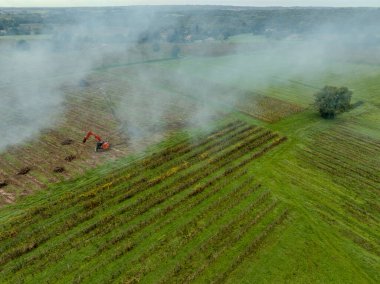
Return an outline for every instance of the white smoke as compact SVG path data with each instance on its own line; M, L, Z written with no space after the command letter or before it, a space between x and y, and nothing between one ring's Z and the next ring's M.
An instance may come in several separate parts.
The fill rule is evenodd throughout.
M115 112L127 136L136 141L146 139L165 131L171 113L179 109L183 112L184 124L200 127L206 127L219 111L232 109L242 92L237 86L243 85L262 90L271 85L278 79L285 80L301 79L312 82L332 70L343 72L335 62L351 59L355 51L365 46L368 39L378 38L380 34L378 25L367 25L364 21L362 25L342 30L340 26L329 24L309 32L308 36L297 41L288 39L270 40L266 47L260 49L255 45L229 45L225 42L221 43L229 48L231 54L241 54L241 57L224 55L223 60L218 61L205 56L220 54L219 41L212 44L202 43L205 48L187 55L186 45L180 45L182 54L188 57L172 61L172 68L161 68L156 64L144 64L133 66L134 78L126 78L134 89L126 90L113 99L115 104ZM170 57L171 46L167 43L159 42L162 47L169 45L169 51L161 51L156 54L152 53L152 45L135 43L138 39L153 27L160 25L161 15L148 7L147 10L139 9L125 17L112 18L107 12L101 13L97 16L80 18L55 30L51 40L47 42L28 42L29 46L13 44L0 44L0 129L2 136L0 143L0 151L9 145L17 144L36 136L44 128L53 127L63 113L63 103L66 97L61 87L65 84L75 84L90 74L96 68L114 64L137 62ZM371 50L378 50L378 42L371 45ZM179 24L182 18L178 16L178 23L171 21L173 25ZM249 56L262 51L262 56ZM106 86L105 94L109 93Z

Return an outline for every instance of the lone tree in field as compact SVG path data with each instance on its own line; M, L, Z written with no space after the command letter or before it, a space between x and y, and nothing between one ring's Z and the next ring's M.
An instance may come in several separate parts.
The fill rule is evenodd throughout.
M320 114L323 118L329 118L327 119L335 118L336 114L344 112L349 110L352 93L347 87L339 87L341 88L330 86L325 86L324 88L315 94L315 101L314 106L319 110Z

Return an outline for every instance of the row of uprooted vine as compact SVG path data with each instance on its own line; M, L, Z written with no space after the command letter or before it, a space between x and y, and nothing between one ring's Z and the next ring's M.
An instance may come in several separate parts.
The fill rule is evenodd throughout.
M366 143L363 139L362 135L355 133L351 130L345 129L344 125L340 124L338 129L333 130L328 133L317 133L311 137L316 141L311 149L304 149L300 152L299 159L306 163L314 166L332 175L337 182L349 188L354 191L360 196L375 197L376 193L377 185L380 181L380 176L377 170L380 164L376 159L376 154L380 148L380 144L374 140L370 143Z
M265 147L261 150L248 157L248 159L245 159L241 161L236 165L230 167L225 170L224 171L222 175L226 177L233 172L239 169L245 165L249 162L265 153L266 151L284 141L283 137L280 139L276 140L270 144L271 145ZM218 179L222 177L220 175L214 178L215 179L210 180L201 186L196 187L190 194L190 196L192 196L198 194L198 193L203 191L206 187L215 182L217 178Z
M335 177L340 177L340 182L345 183L349 182L351 189L361 193L365 193L366 191L374 193L374 189L376 191L377 187L376 176L369 176L364 174L360 171L356 169L345 164L340 158L335 156L336 155L326 156L325 154L314 151L305 150L303 151L304 157L299 158L302 160L320 169L329 173ZM351 186L355 184L355 187Z
M169 223L165 224L166 230L160 225L157 229L157 232L167 231L166 237L156 241L152 241L152 245L145 251L128 261L133 265L126 268L125 267L113 272L112 277L108 280L113 280L116 276L125 279L132 277L142 277L154 269L156 265L160 265L159 261L151 261L152 266L146 266L136 265L154 257L160 259L173 258L177 252L173 246L176 240L181 240L182 247L191 242L193 238L205 231L210 226L219 222L225 215L228 212L239 206L241 202L253 194L257 195L260 188L260 185L252 185L250 180L247 180L234 187L224 195L210 202L210 204L193 214L187 213L186 220L172 231ZM172 222L176 221L174 216ZM121 259L120 262L124 261L126 259Z
M371 244L372 240L376 239L376 234L371 233L369 229L377 224L379 219L374 212L379 205L377 201L379 195L378 186L380 179L378 168L380 164L376 158L376 154L380 148L380 143L371 137L367 137L345 126L345 124L339 123L335 128L331 129L327 132L318 132L312 134L313 147L310 145L299 151L298 159L301 165L307 165L313 169L319 170L334 181L342 189L336 190L335 196L331 198L331 202L335 203L339 209L335 209L331 206L323 205L319 204L320 209L320 216L330 224L337 226L338 230L348 232L354 227L357 233L367 244Z
M96 223L96 229L92 227L88 227L86 233L90 233L89 229L94 229L91 235L86 238L87 240L95 237L97 238L111 232L120 226L127 226L130 222L149 210L154 206L144 205L144 206L131 214L121 214L119 219L118 217L113 224L109 222L112 220L105 218L102 224ZM33 271L37 271L43 268L43 265L38 268L36 261L42 259L52 261L56 261L62 257L67 251L68 247L72 249L74 248L79 249L84 247L83 240L83 235L79 235L78 238L71 238L59 244L59 246L54 248L55 255L51 256L47 251L45 255L40 255L28 260L29 264L27 269L33 269ZM155 221L155 219L168 213L174 209L175 205L179 205L180 201L176 204L170 204L165 208L158 212L148 220L145 220L135 226L131 226L127 231L131 233L131 235L146 226ZM153 200L154 203L158 202L162 202L167 199L167 194L163 193ZM207 181L212 183L218 180L221 175L213 177L210 181ZM117 243L117 239L111 239L110 242Z
M161 180L154 177L155 182L152 184L148 178L136 179L141 182L134 185L132 181L127 187L127 193L123 192L125 186L122 182L117 190L121 194L115 196L109 204L116 204L117 214L117 218L109 217L95 218L97 213L110 208L105 208L105 203L107 204L108 199L98 199L97 195L93 193L89 194L90 199L85 199L80 208L83 208L83 214L78 214L72 213L74 218L65 220L65 224L70 228L74 228L81 223L92 218L97 219L95 223L83 229L78 231L74 238L68 238L68 241L63 244L58 246L64 253L64 246L69 244L70 249L76 249L84 235L91 233L90 238L94 238L98 233L104 235L108 233L125 222L129 223L136 217L147 212L151 208L160 205L168 199L186 189L190 188L200 181L205 180L208 176L212 176L213 171L225 167L231 160L235 160L244 155L248 151L258 147L278 136L272 133L259 131L254 128L246 128L244 127L236 131L224 131L231 136L235 137L234 141L238 142L232 147L227 147L220 153L221 147L225 148L227 139L216 142L211 146L204 147L203 151L198 151L198 154L190 152L185 153L192 159L191 162L200 164L194 171L194 164L189 165L177 170L173 167L168 170L173 172L169 175L164 173ZM9 261L35 249L45 242L49 241L49 237L43 236L38 241L33 240L34 234L39 232L27 232L24 236L31 237L26 244L13 251L14 254L8 252L5 256ZM43 269L44 265L53 259L49 257L45 258L50 253L46 252L40 252L40 254L35 255L28 259L27 257L21 261L16 269L12 269L13 272L23 268L28 263L34 262L43 258L45 259L42 265L38 265L38 270ZM198 187L189 193L189 196L196 196L205 189L213 185L221 177L220 173L219 175L204 182L204 186ZM134 196L141 193L140 189L160 191L160 195L154 195L149 192L144 196L138 199L133 199ZM159 218L175 209L176 205L172 209L169 205L161 214L157 214L155 218ZM142 228L154 223L154 217L143 224L139 230L137 226L134 232L138 232ZM124 207L124 203L132 198L135 202ZM50 235L50 239L63 231L59 230ZM128 190L136 188L140 188L133 195ZM222 175L227 175L234 170L227 169ZM260 150L251 156L257 158L260 154ZM206 148L211 157L207 160L208 155L204 155ZM250 135L256 133L260 133L253 139ZM261 150L267 151L269 146L264 146ZM106 226L106 231L102 233L101 227ZM42 213L37 210L34 215L37 216ZM182 160L180 156L171 160ZM220 139L225 137L216 133ZM95 202L94 205L87 203L88 201ZM130 250L131 246L127 244L126 248ZM128 219L124 219L125 215L129 215ZM119 209L117 204L123 204ZM243 136L245 142L240 141ZM202 141L203 146L208 145ZM280 140L276 139L272 144ZM98 206L102 209L97 211ZM175 184L181 182L180 186ZM108 190L103 192L109 194ZM129 198L124 199L129 194ZM123 200L119 197L123 195ZM206 164L210 161L210 165ZM165 181L171 179L173 181ZM117 200L121 202L114 202Z
M208 223L215 222L225 214L225 210L231 209L231 206L235 206L244 198L250 194L250 179L236 186L224 196L218 194L219 198L215 200L207 200L210 198L221 190L217 184L213 189L205 191L206 194L197 199L189 198L193 191L191 191L181 203L177 210L160 222L153 228L146 232L142 232L137 236L121 234L121 238L116 237L117 241L122 248L132 243L136 246L140 244L141 241L156 233L161 232L171 226L172 222L175 222L178 217L175 213L182 214L191 210L200 205L205 205L205 202L210 202L210 204L198 211L197 214L190 216L190 220L186 223L180 226L176 231L181 232L181 231L202 219L210 218ZM100 270L109 263L109 257L114 261L126 256L127 250L121 253L119 247L114 247L108 246L108 249L112 249L111 255L104 258L100 262L98 258L95 264L88 264L92 268L85 274L89 277L92 273ZM136 264L147 258L149 256L156 253L169 238L164 238L155 243L146 251L139 255L137 259L131 260L131 264ZM125 272L125 268L121 268L116 274L120 275ZM206 227L201 228L205 229Z
M2 157L0 157L0 168L2 168L10 190L21 189L29 194L46 186L46 179L50 182L58 182L62 179L53 172L62 172L65 168L54 163L58 161L64 162L65 158L73 157L76 152L75 147L70 147L66 150L62 152L62 140L74 135L81 135L82 129L77 125L94 125L90 115L83 115L83 113L93 113L100 97L91 95L91 101L86 102L86 110L80 101L80 104L72 103L67 104L69 121L62 124L60 130L48 129L42 131L39 139L31 143L11 149ZM89 166L93 167L93 159L88 159L87 155L82 153L84 156L75 163L70 163L70 170L64 175L68 177L79 172L84 172ZM110 125L114 125L113 121L106 115L102 111L101 118L97 122L96 128L109 131ZM30 171L35 172L31 174L26 174ZM12 174L17 172L17 176ZM21 174L24 178L19 178ZM95 106L95 108L89 106Z
M266 226L264 230L263 230L252 240L250 242L242 252L234 259L233 259L228 268L221 273L217 275L214 279L212 279L211 283L223 283L233 271L237 269L242 262L245 260L256 252L263 243L269 234L271 233L287 219L289 215L289 209L284 209L273 221Z
M379 175L375 172L370 172L364 169L359 168L346 163L339 155L335 155L334 150L327 154L317 148L312 151L304 149L304 151L310 159L310 163L317 165L321 164L321 166L325 166L327 168L335 169L337 172L353 178L357 180L361 184L368 186L373 189L376 189L378 184L380 183L380 179Z
M38 219L35 217L39 217L39 220L43 221L54 214L56 217L60 210L67 210L67 206L78 206L82 202L88 199L92 198L97 197L99 192L104 193L105 189L109 186L108 180L106 183L102 183L92 190L88 190L81 194L76 190L65 195L61 198L56 201L49 204L45 204L32 209L21 216L17 218L8 224L6 224L10 230L7 231L7 228L4 228L0 239L1 240L11 237L15 237L18 233L23 231L23 227L24 228L31 224L37 225ZM138 169L132 173L128 173L125 179L123 175L122 177L126 180L131 179L135 176L139 176L146 171ZM153 162L159 160L155 155L154 160L152 157ZM139 182L143 182L146 180L144 178L139 180ZM236 126L236 123L230 125L233 127ZM114 195L114 192L110 192L110 194ZM164 163L159 165L165 165ZM138 183L134 184L138 186Z
M221 154L208 164L205 164L202 169L196 169L185 176L180 176L181 183L173 187L174 184L179 183L176 181L167 185L160 190L159 194L156 194L156 191L150 192L148 196L139 200L135 203L119 209L108 216L106 216L92 224L81 230L75 235L69 237L57 247L53 247L55 252L64 251L67 249L67 244L71 247L75 247L75 245L80 245L83 235L88 235L91 231L93 236L97 236L98 237L112 230L116 224L122 224L130 221L149 210L152 206L156 206L175 194L192 185L203 178L207 177L214 171L210 164L216 169L229 163L231 159L245 153L243 146L252 147L251 143L257 147L269 139L278 135L270 135L270 132L265 132L255 138L248 139L248 142L241 142L227 151L231 155L225 155ZM43 258L47 260L50 259L47 257L48 251L41 255L37 258L39 259ZM34 249L36 245L25 247L28 249ZM47 240L47 236L42 236L43 241ZM59 258L61 255L57 252L55 255ZM145 200L149 200L149 204L145 204ZM33 257L31 260L35 261L37 257ZM130 211L130 214L124 215L124 214ZM20 249L24 252L24 246ZM140 204L146 205L141 208ZM187 178L188 182L184 182ZM84 214L88 214L86 210Z
M355 171L359 174L369 179L372 179L377 182L380 182L380 176L377 170L380 165L380 161L378 164L374 161L371 163L368 158L374 158L371 154L363 153L362 149L358 147L354 149L348 147L345 145L342 150L340 144L338 148L335 142L330 144L319 145L312 149L320 155L328 159L334 158L338 158L340 163L346 164Z
M217 232L200 244L200 246L192 249L192 253L186 256L184 260L178 262L164 277L160 279L159 283L165 283L170 279L176 279L182 284L195 279L197 275L201 274L209 265L219 257L221 257L226 249L235 243L247 232L249 228L255 225L262 220L262 218L276 206L276 203L271 200L269 192L264 192L253 202L240 212L230 221L219 228Z
M140 267L142 266L137 264L142 262L145 259L153 255L157 255L156 250L161 248L165 251L176 251L174 250L162 245L170 240L171 239L177 237L170 234L170 237L163 239L159 244L142 255L136 260L132 262L137 266L132 265L131 267ZM269 145L261 149L261 151L256 153L252 155L247 159L240 161L238 165L234 166L227 170L228 171L237 169L247 164L247 162L260 156L267 151L273 147L279 144L285 140L285 138L279 138ZM145 267L144 269L137 271L127 272L128 277L134 278L136 277L138 278L155 269L151 267ZM124 270L120 270L117 272L113 272L110 279L113 281L117 275L121 276ZM116 251L116 255L119 257L124 255L124 253L120 253ZM197 217L192 220L196 223L199 221ZM223 216L224 211L219 211ZM126 245L129 246L130 242L127 242ZM188 238L189 242L192 238ZM182 241L181 245L185 244ZM122 279L127 280L127 277ZM173 258L173 255L169 256ZM211 210L208 211L212 212ZM151 262L154 263L154 261Z
M33 222L35 226L40 225L36 222L35 218L31 218L31 215L43 215L39 218L44 221L46 217L49 217L46 212L47 208L51 209L49 214L53 214L55 207L47 207L47 205L34 209L32 209L32 214L26 214L26 219L25 217L24 222L22 223L24 226L20 228L20 230L27 226L23 224L23 223L29 224ZM84 214L83 215L79 215L78 213L73 214L72 219L74 219L73 223L70 227L70 228L94 216L95 215L90 213L92 212L88 210L83 210ZM33 249L37 245L30 245L28 244L25 248L21 248L20 253L29 249ZM12 232L13 232L17 229L13 221L13 227L11 227ZM45 241L49 238L45 235L44 236L41 240L41 241ZM68 208L67 204L63 204L62 208ZM12 237L18 233L12 233L11 235ZM5 249L3 245L2 250L3 253ZM7 258L5 257L1 259L3 261ZM137 183L135 183L135 186L140 185ZM7 234L6 233L2 235L4 235L6 238ZM11 247L12 245L10 242L9 246ZM17 241L14 238L13 241ZM67 222L67 217L65 221ZM30 233L29 231L29 235L31 235ZM95 197L96 195L92 196ZM62 231L59 232L62 233ZM32 234L34 233L33 231Z
M174 154L178 154L178 147L185 147L190 150L195 148L199 145L190 145L186 139L186 141L163 151L145 159L139 164L130 166L114 175L112 174L111 176L104 179L96 185L96 187L90 190L86 187L65 194L54 202L50 202L49 207L47 204L33 208L25 214L13 220L7 225L14 230L17 228L17 225L22 225L25 227L31 224L31 223L36 224L36 218L31 218L35 216L40 216L42 221L53 214L57 215L60 210L65 210L69 204L74 206L81 202L86 200L89 198L97 196L97 194L111 186L115 187L116 186L141 175L141 173L145 173L144 167L141 166L141 164L148 166L154 164L156 167L161 166L169 166L168 162L169 154L172 159ZM245 124L240 121L236 121L228 124L225 128L223 127L211 133L208 137L215 135L217 138L220 133L228 134L232 130L233 130ZM1 233L0 241L8 237L13 237L18 234L15 232L8 236L8 235ZM210 143L209 139L203 139L199 146L204 146L205 142ZM165 161L160 158L165 156ZM3 231L7 231L5 227ZM82 195L78 193L83 192ZM225 130L226 127L228 131Z
M143 185L145 189L149 188L149 184L146 184L147 178L141 178L131 185L132 191L127 191L118 201L119 203L125 201L123 200L129 199L136 193L141 192L142 188L140 188L140 185ZM96 202L97 205L104 204L104 202L111 202L117 196L110 196L114 191L122 193L124 191L120 191L120 187L115 189L112 191L106 191L106 194L99 195L95 195L91 194L93 198L103 199ZM50 212L46 212L45 207L38 209L34 210L34 214L39 214L43 215L39 218L43 221L50 216L47 214L57 214L55 208L51 208ZM79 213L75 211L74 219L79 221L73 223L72 226L87 220L82 217L78 215ZM91 217L92 215L89 211L91 204L86 206L82 210L86 216ZM78 200L73 200L75 206L79 206ZM194 155L191 157L199 159L199 155ZM27 224L33 221L29 217L29 222L26 222ZM35 226L37 225L36 220L33 220ZM128 184L123 184L122 187L124 187ZM215 151L220 151L221 149L219 148ZM92 206L96 207L94 203L92 203ZM13 231L17 228L13 227L12 229ZM218 141L216 144L220 144ZM68 206L63 206L66 208ZM61 206L62 208L62 203Z

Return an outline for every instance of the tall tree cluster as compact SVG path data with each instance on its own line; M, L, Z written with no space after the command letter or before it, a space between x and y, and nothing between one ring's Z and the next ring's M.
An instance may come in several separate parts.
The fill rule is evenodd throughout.
M315 101L314 105L319 111L320 115L324 118L330 118L328 119L335 118L336 114L344 112L349 110L351 105L350 102L351 102L352 92L346 87L342 87L326 86L315 94Z

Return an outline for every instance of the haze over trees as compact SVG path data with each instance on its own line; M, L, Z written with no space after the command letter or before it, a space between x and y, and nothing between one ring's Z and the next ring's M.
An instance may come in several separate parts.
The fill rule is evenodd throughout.
M64 28L83 21L83 19L94 22L102 21L106 27L116 30L131 26L135 17L141 19L141 15L149 15L140 33L136 36L139 43L153 42L159 40L171 43L180 43L211 38L220 39L227 39L231 36L246 33L251 33L255 35L262 35L277 39L284 38L296 34L307 38L310 30L320 29L320 27L329 24L342 27L340 31L351 32L358 23L366 22L367 30L377 29L380 21L380 11L376 9L357 9L347 8L343 9L323 8L309 9L261 8L219 7L186 6L184 7L167 6L163 7L121 7L116 9L111 7L99 9L95 8L78 8L74 10L49 8L41 9L23 9L1 8L0 13L0 35L18 35L57 34L64 33ZM372 36L371 40L377 44L380 39ZM117 40L128 40L123 36L119 36ZM363 38L367 34L360 30L360 34ZM350 25L345 24L350 18Z
M336 114L344 112L349 110L351 105L350 102L351 102L352 92L346 87L340 87L340 88L332 86L325 86L324 88L315 94L315 101L314 105L319 111L321 117L330 119L335 117Z

